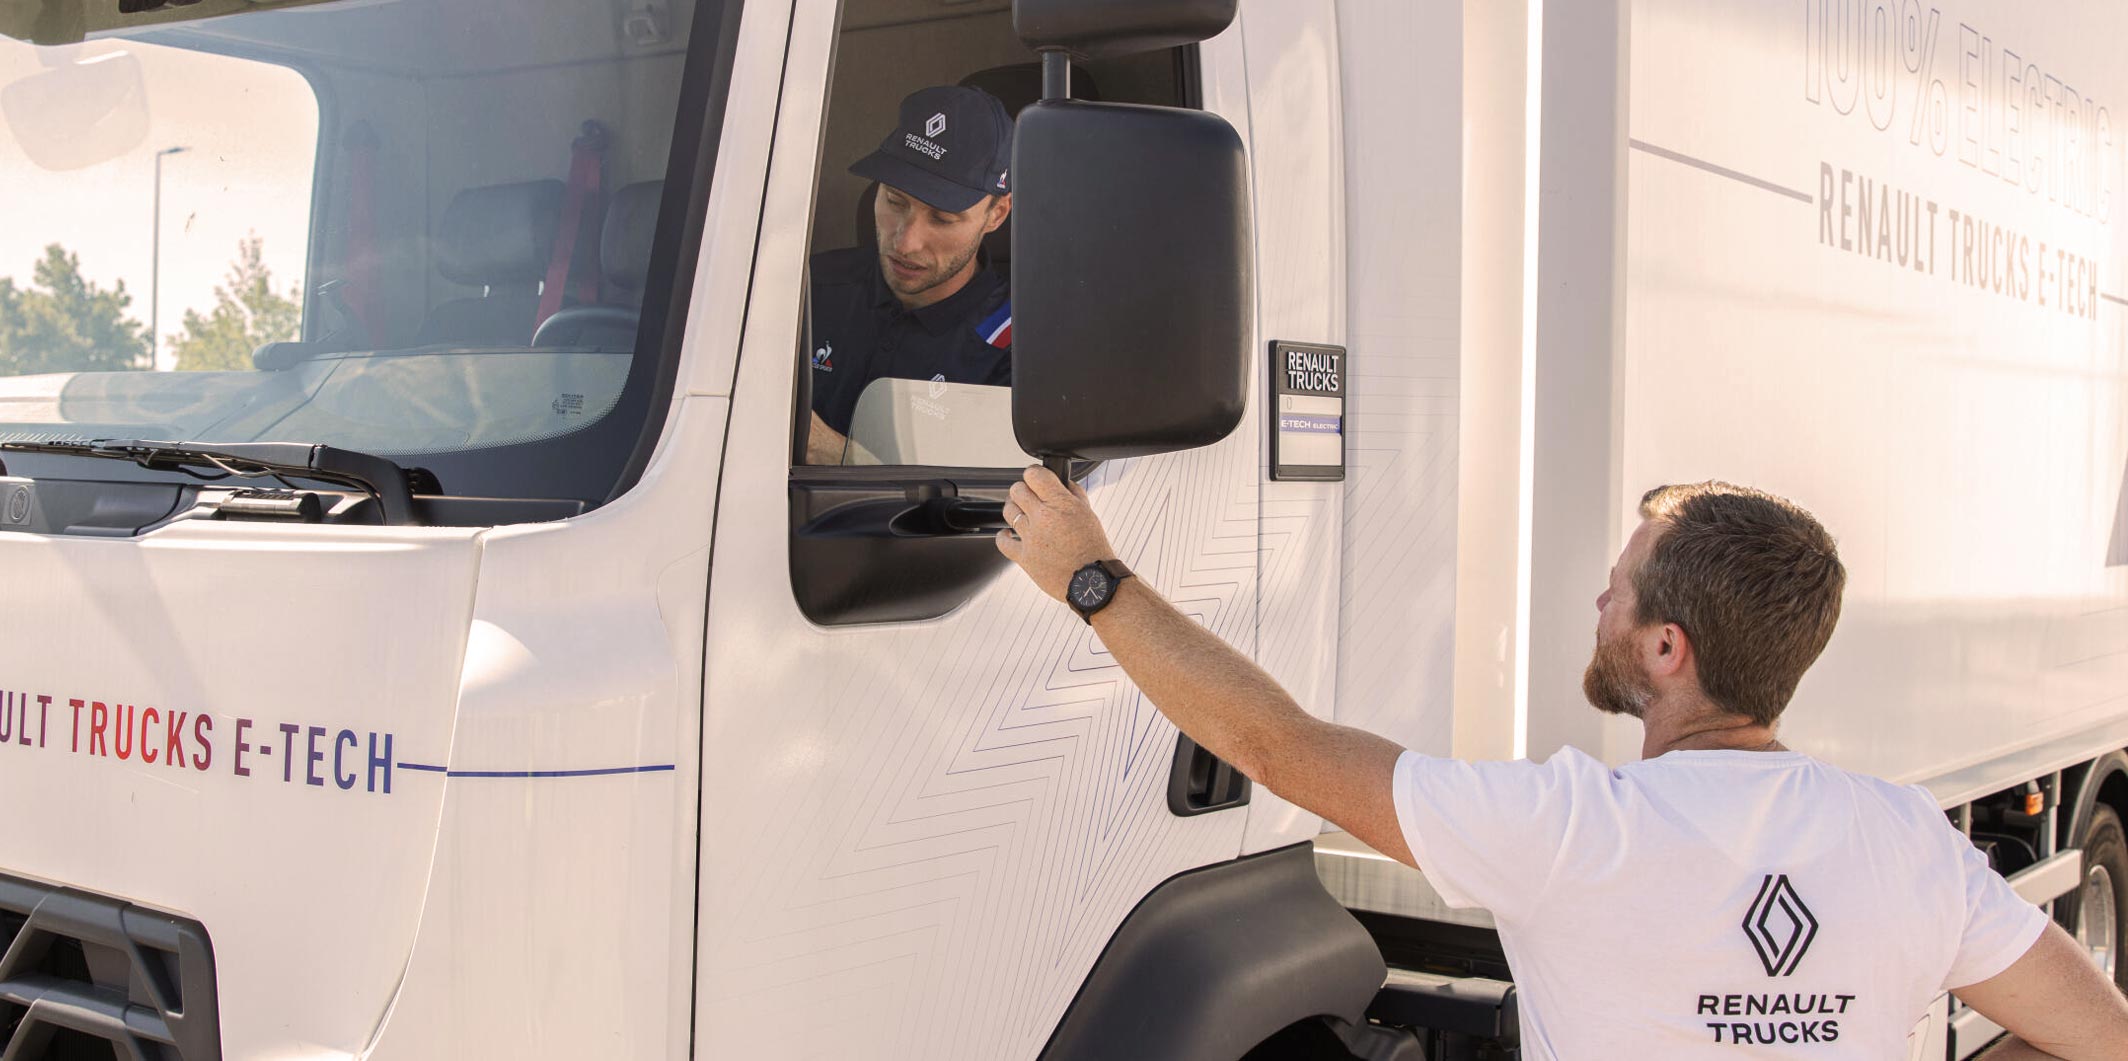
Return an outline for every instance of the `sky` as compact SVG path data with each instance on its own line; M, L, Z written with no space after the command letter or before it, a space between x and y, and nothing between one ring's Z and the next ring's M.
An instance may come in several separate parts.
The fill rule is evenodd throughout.
M25 286L46 245L57 241L79 256L84 276L107 289L122 279L134 300L129 312L146 324L150 308L155 152L173 146L188 149L163 158L158 369L174 364L172 342L187 308L207 313L244 237L257 234L276 289L285 292L303 277L319 116L316 97L305 80L291 69L251 60L132 42L103 41L63 48L41 48L0 37L0 275Z

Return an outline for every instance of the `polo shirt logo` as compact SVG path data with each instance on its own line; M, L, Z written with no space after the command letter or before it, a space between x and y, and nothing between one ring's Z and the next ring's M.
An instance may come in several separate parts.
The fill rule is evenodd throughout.
M1743 926L1769 977L1793 975L1816 935L1819 925L1785 874L1767 874L1758 895L1746 913Z
M818 371L833 372L832 358L832 341L824 341L822 345L814 351L811 360L813 368Z

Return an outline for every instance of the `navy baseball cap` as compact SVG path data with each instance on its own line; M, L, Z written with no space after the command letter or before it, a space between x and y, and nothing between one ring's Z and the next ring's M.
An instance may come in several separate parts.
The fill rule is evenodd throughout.
M898 124L877 150L848 167L851 173L899 189L935 208L953 212L965 211L987 196L1008 194L1013 121L1001 102L986 92L970 87L929 87L909 95L901 102Z

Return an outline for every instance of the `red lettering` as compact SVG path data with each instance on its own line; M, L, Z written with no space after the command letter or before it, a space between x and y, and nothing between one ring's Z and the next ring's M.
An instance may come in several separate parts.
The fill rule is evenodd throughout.
M153 765L157 760L157 755L150 731L154 724L152 720L160 715L158 709L151 706L141 710L141 724L140 745L142 762Z
M105 747L105 729L108 724L109 707L101 701L93 701L91 705L89 753L93 755L109 755L108 751Z
M200 750L193 758L193 765L196 770L205 771L210 767L212 760L212 746L211 741L212 717L203 712L196 716L194 726L194 741Z
M69 703L73 710L73 731L71 752L80 752L80 715L85 703L82 699L69 699Z
M182 742L182 733L189 713L178 711L170 711L166 717L165 762L171 765L183 767L185 763Z
M130 758L133 742L133 718L136 711L132 705L113 704L112 709L112 744L116 757L122 760Z

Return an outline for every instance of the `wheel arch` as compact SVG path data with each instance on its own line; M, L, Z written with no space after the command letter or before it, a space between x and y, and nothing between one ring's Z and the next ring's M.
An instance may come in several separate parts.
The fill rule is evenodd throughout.
M2062 821L2061 833L2055 839L2063 847L2080 845L2097 806L2102 803L2112 808L2124 821L2128 821L2128 752L2117 750L2101 756L2076 772L2072 810Z
M1363 926L1327 893L1315 871L1312 843L1304 843L1180 874L1150 891L1118 928L1045 1045L1041 1061L1087 1061L1094 1058L1155 1057L1177 1061L1231 1061L1294 1022L1322 1015L1358 1022L1388 974L1382 956Z

